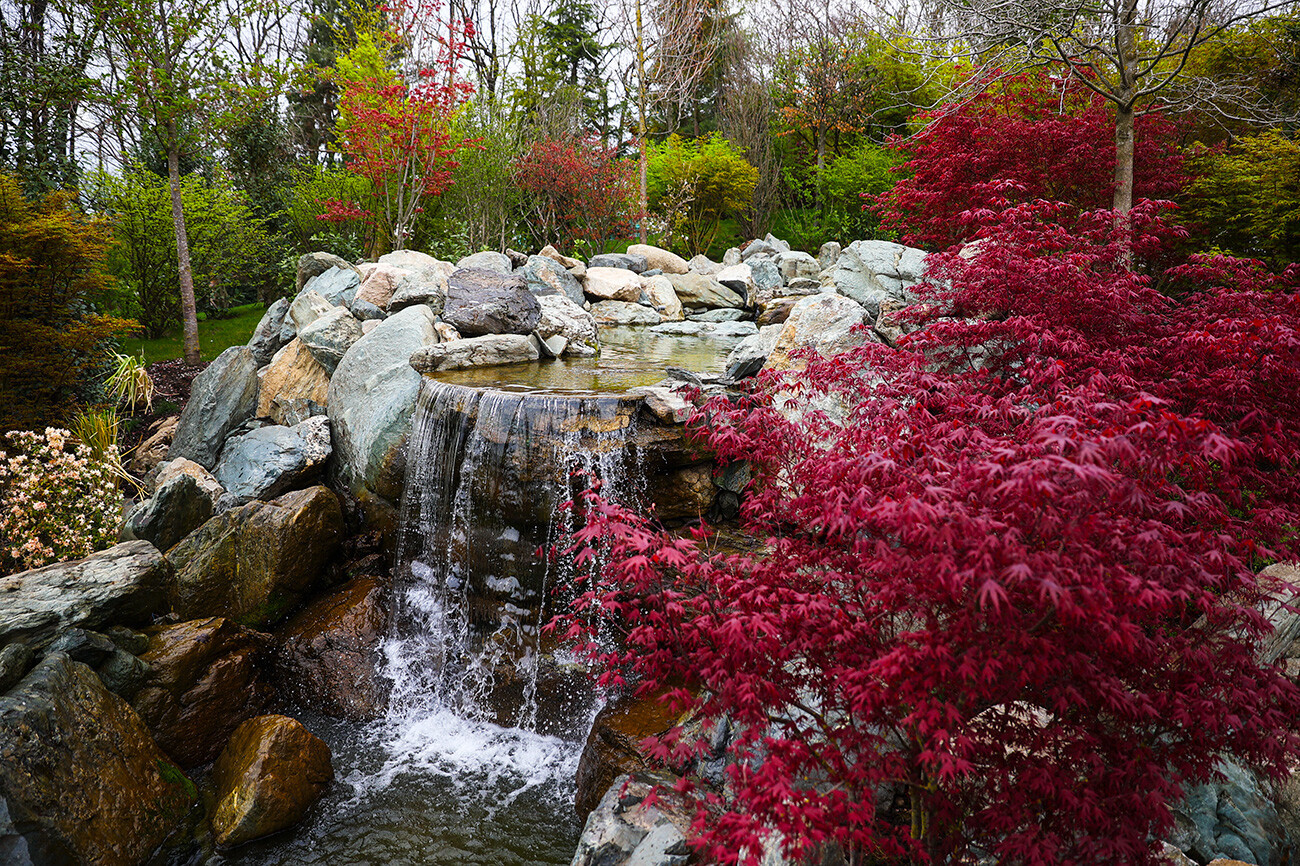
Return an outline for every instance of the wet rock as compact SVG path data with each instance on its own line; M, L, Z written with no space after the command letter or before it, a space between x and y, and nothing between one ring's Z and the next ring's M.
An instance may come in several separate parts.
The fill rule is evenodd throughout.
M709 510L717 493L713 480L713 467L711 463L700 463L694 465L665 469L656 472L647 481L645 497L653 504L656 517L663 520L673 520L699 518Z
M353 345L331 378L327 395L335 453L332 472L339 483L364 502L369 500L381 508L396 508L405 472L404 448L422 378L409 364L410 356L422 346L437 342L433 311L425 305L406 308L380 323L375 329Z
M385 701L383 681L377 671L378 650L386 632L388 615L383 589L375 578L355 579L313 602L291 619L278 633L279 643L276 668L279 682L286 695L304 705L331 715L356 720L371 720L381 712Z
M361 281L360 271L350 265L346 267L333 267L312 278L304 286L304 291L314 291L332 305L338 307L349 307L354 300Z
M465 337L502 334L529 335L535 330L540 319L540 306L535 296L526 289L524 278L481 269L457 270L447 280L447 299L442 318Z
M76 627L97 629L110 624L143 625L165 608L167 587L172 574L171 566L154 546L144 541L129 541L79 560L61 563L0 578L0 646L16 642L25 643L34 649L44 648L60 631Z
M152 668L128 651L115 647L114 652L96 668L96 672L107 689L129 701L135 697L152 674Z
M324 252L314 252L301 256L298 261L295 293L300 293L306 285L309 280L333 268L357 270L352 264L336 255Z
M560 335L568 341L566 351L570 354L593 354L598 346L597 323L591 313L563 295L539 296L541 314L536 332L543 340Z
M279 349L284 345L282 332L289 308L288 299L281 298L270 306L255 329L252 337L247 344L259 367L268 363Z
M271 715L250 719L236 730L214 766L212 777L217 799L212 819L215 843L223 847L233 847L295 825L323 794L334 778L329 747L297 721L285 716Z
M149 666L150 674L131 702L161 747L184 768L202 765L214 759L239 724L263 711L275 693L261 672L262 661L269 651L270 637L240 626L227 618L212 617L148 629L149 645L139 659Z
M361 323L345 309L337 308L321 316L299 330L298 337L315 359L327 372L332 373L348 350L362 336Z
M329 419L324 415L318 415L291 427L271 425L228 439L213 475L225 490L238 501L273 498L293 489L307 485L320 475L332 452Z
M587 261L588 275L592 268L605 268L629 270L639 275L651 267L643 255L630 254L600 254L592 257Z
M711 277L700 274L693 274L669 275L669 279L681 303L688 308L739 308L744 306L744 298Z
M642 288L640 277L630 269L600 266L592 266L588 268L585 283L585 294L595 301L614 300L635 303L640 295Z
M575 277L557 261L546 256L538 255L529 257L519 274L524 280L529 291L538 296L560 293L579 306L585 301L581 285Z
M747 337L734 347L727 357L724 378L733 382L754 375L761 370L768 357L772 352L783 329L780 324L761 326L758 333Z
M656 325L662 321L660 314L653 309L636 303L612 300L595 302L591 306L591 314L599 324L610 326L633 326Z
M31 668L36 659L32 651L27 645L20 643L12 643L0 648L0 694L5 693L22 679Z
M508 275L512 273L513 267L509 257L502 253L493 251L483 251L466 256L456 263L457 270L466 269L488 270L499 274Z
M387 308L391 313L416 305L426 305L435 313L441 313L445 304L448 287L447 280L455 270L455 266L450 263L433 260L433 265L413 269L398 279Z
M646 268L659 270L666 274L684 274L690 270L690 265L685 259L667 250L652 245L642 244L631 244L628 249L628 255L643 257L646 262Z
M539 359L540 353L537 339L530 335L504 334L494 334L445 342L423 347L415 352L409 360L412 368L422 373L464 368L532 362Z
M214 466L225 438L234 429L252 417L256 407L258 383L257 375L258 363L252 351L246 346L228 348L193 380L190 397L182 413L167 455L169 460L182 456L210 469Z
M596 806L617 777L646 769L649 765L639 745L647 738L665 733L677 722L677 716L661 699L665 692L661 690L645 697L623 695L615 697L597 714L586 740L577 770L575 804L580 818L585 818Z
M169 483L178 476L183 475L191 476L215 507L225 492L210 471L194 462L183 458L178 458L159 464L151 480L155 489Z
M269 502L254 502L218 515L169 551L168 556L177 569L171 597L173 610L183 619L225 615L244 625L263 626L279 621L314 584L340 542L344 518L337 498L327 487L319 486L284 495Z
M47 648L47 653L63 653L73 660L93 668L98 666L114 654L117 649L116 645L106 636L97 632L79 628L62 631Z
M693 321L707 322L711 323L732 322L740 321L744 316L744 311L734 308L728 308L724 309L714 309L691 314L688 318Z
M260 418L270 418L278 424L286 424L287 414L305 402L322 407L327 406L330 372L317 360L300 339L295 339L280 350L260 376L256 414Z
M631 393L643 395L645 408L662 423L683 424L694 411L694 406L674 390L661 386L647 386L635 389Z
M137 715L123 699L109 692L90 669L59 652L48 655L18 686L0 699L0 852L12 864L92 863L107 866L133 866L147 861L163 846L186 830L197 791L155 743Z
M683 866L691 861L686 835L691 824L692 810L676 798L670 790L675 781L673 777L661 774L640 773L630 776L618 776L587 817L571 866ZM656 787L660 795L654 806L645 802Z
M681 302L678 298L670 280L665 276L660 275L645 279L643 283L644 290L651 304L665 321L681 321L684 317L684 311Z
M152 495L135 506L126 517L122 533L122 540L143 539L161 550L166 550L203 524L213 515L214 500L193 475L177 473L156 488Z
M877 339L872 332L857 327L870 324L870 314L863 307L846 297L837 294L823 293L806 297L794 306L763 369L789 370L802 368L807 362L793 356L795 350L811 347L825 359Z

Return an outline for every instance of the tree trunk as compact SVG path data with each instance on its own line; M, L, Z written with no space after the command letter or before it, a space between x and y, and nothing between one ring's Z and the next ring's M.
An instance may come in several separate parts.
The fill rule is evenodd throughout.
M179 169L179 150L174 122L169 122L167 127L168 139L168 170L173 222L177 247L183 334L183 356L186 364L197 365L201 363L197 324L197 313L192 270L182 203Z
M1121 106L1117 108L1114 133L1115 153L1113 209L1122 214L1128 214L1132 206L1135 149L1134 114L1132 107Z
M646 218L648 213L648 168L645 69L645 57L642 24L642 16L641 1L637 0L636 9L636 45L637 57L639 128L639 197L638 232L639 242L643 244L647 242Z

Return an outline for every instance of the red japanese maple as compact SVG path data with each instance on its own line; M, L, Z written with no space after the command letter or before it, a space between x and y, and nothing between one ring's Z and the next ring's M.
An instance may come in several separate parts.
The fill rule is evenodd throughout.
M594 498L577 542L593 573L567 626L579 638L597 617L618 644L591 644L609 683L636 683L645 692L675 682L674 702L736 732L724 791L682 783L700 799L696 842L711 861L734 862L778 838L794 853L833 843L857 862L963 862L979 856L1010 864L1150 863L1182 789L1211 776L1218 756L1229 755L1277 775L1296 752L1300 690L1275 667L1259 664L1255 646L1268 627L1258 612L1260 564L1300 556L1300 400L1300 271L1275 278L1248 261L1200 260L1179 271L1185 296L1173 301L1123 265L1128 243L1153 244L1160 230L1151 205L1135 207L1130 230L1109 211L1079 214L1069 231L1058 220L1064 206L1034 202L986 219L979 256L932 256L927 304L911 314L923 327L895 349L874 343L791 376L763 375L740 404L714 399L696 419L702 435L723 461L748 461L756 473L742 510L744 526L767 541L761 555L711 555L699 538L677 538L623 507ZM662 761L686 770L708 747L678 731L648 744Z
M1073 206L1071 213L1109 206L1113 193L1114 121L1107 103L1072 79L1058 79L1036 70L1002 82L956 108L947 107L919 116L929 124L915 137L894 140L894 146L909 159L898 169L902 177L893 190L881 197L882 228L896 232L904 243L934 250L974 237L981 225L1011 204L1042 199L1065 202ZM1155 113L1138 121L1134 185L1135 197L1171 198L1185 183L1181 157L1175 146L1173 122Z
M575 243L584 242L591 252L601 252L609 240L630 237L636 219L635 162L617 158L617 149L606 145L594 136L566 139L546 139L534 142L519 161L516 171L516 183L527 193L530 227L539 243L552 243L562 252L571 252Z

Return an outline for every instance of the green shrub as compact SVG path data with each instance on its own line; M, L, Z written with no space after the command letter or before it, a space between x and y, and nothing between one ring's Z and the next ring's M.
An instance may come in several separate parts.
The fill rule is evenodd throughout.
M893 152L872 143L865 142L828 162L821 176L823 210L824 240L834 239L846 244L854 241L881 237L879 216L873 211L863 209L864 204L870 203L870 197L886 192L893 187L897 176L891 171L900 161Z
M713 246L724 216L741 214L751 204L759 173L728 140L716 133L691 142L674 134L663 143L652 147L649 156L649 208L666 226L670 246L693 254L705 253Z
M288 226L299 254L315 251L331 252L351 261L364 258L369 242L369 228L363 224L354 222L336 224L320 219L327 209L323 201L363 201L371 195L369 181L340 167L317 165L299 167L293 174L293 183L284 193L284 206Z

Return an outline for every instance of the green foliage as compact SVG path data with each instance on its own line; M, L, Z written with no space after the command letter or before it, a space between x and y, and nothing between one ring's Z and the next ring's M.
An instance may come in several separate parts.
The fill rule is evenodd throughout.
M36 204L26 201L14 176L0 174L0 429L35 428L59 422L72 412L86 381L98 381L95 372L105 356L110 342L134 324L93 312L111 302L116 288L103 266L110 235L103 221L86 218L68 193L52 193Z
M864 204L871 203L869 197L886 192L893 187L897 177L892 169L901 162L894 152L869 142L862 142L844 154L829 161L821 175L823 240L836 240L846 244L853 241L880 237L879 217L875 212L863 209Z
M534 14L527 17L521 30L516 48L520 61L518 71L511 82L509 98L515 113L533 127L534 136L540 138L559 138L592 130L602 134L610 128L615 106L610 103L609 83L603 75L604 57L610 48L598 40L599 16L595 5L585 0L560 0L552 6L548 16ZM557 107L563 116L555 117Z
M125 311L139 319L149 337L159 337L180 320L179 280L175 238L172 228L170 192L165 178L136 167L117 177L101 173L92 180L98 204L113 222L115 242L109 261L114 274L133 290L134 302ZM274 277L272 242L243 195L219 174L212 182L195 173L182 179L182 196L198 303L211 317L224 315L233 302L257 297L258 289Z
M369 242L365 225L357 222L336 224L320 219L327 209L324 201L363 201L371 194L369 181L343 168L325 165L299 166L292 174L292 183L282 193L287 229L298 252L329 251L351 260L363 258Z
M720 223L724 216L741 213L751 204L759 173L728 140L716 133L698 140L686 140L675 134L661 144L652 147L649 157L649 207L667 226L669 243L674 247L696 254L709 250L717 237Z
M106 394L115 404L124 406L129 410L143 403L147 412L152 410L154 383L148 372L143 355L138 356L112 353L112 369L105 383Z
M1193 173L1198 176L1189 187L1183 217L1193 232L1193 240L1204 250L1219 250L1241 257L1262 259L1277 269L1300 259L1300 143L1272 131L1243 138L1225 151L1204 150L1192 157Z

